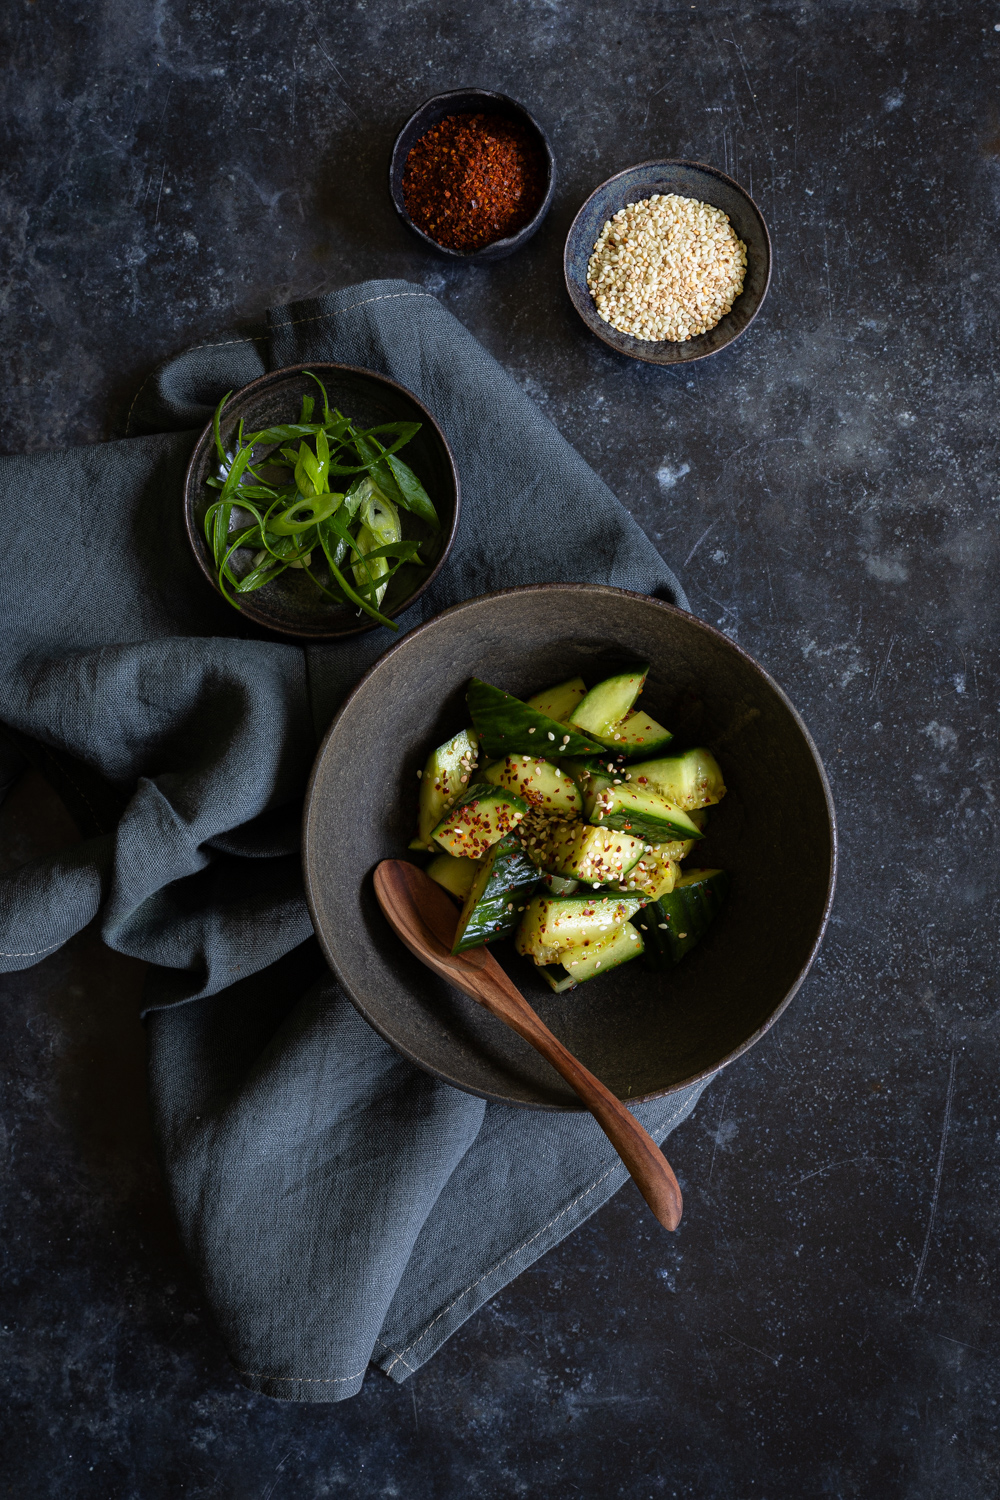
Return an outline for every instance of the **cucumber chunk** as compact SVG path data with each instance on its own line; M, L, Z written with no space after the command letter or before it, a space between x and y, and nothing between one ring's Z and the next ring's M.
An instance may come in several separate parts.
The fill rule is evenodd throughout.
M514 829L528 811L528 805L508 790L477 782L457 800L432 833L436 842L450 854L481 860L496 842Z
M647 761L631 767L631 784L636 787L646 787L658 793L676 806L688 811L718 803L726 793L722 772L713 756L705 748L694 748L681 755Z
M654 846L654 854L661 858L679 862L685 859L691 852L695 845L696 839L691 838L682 840L673 840ZM707 808L689 810L688 815L695 827L703 834L709 811Z
M558 759L565 755L587 755L598 753L601 747L590 737L567 724L562 724L511 695L474 677L467 691L466 697L474 725L479 734L484 749L489 756L501 757L511 753L529 753Z
M509 834L495 843L481 865L477 866L475 877L467 894L456 932L452 952L456 954L509 935L516 930L539 875L515 835Z
M615 727L611 737L615 752L623 753L628 761L644 759L660 755L673 739L673 734L641 710L636 709L624 717Z
M527 706L558 722L564 722L576 706L585 697L587 690L582 677L576 677L546 690L527 700Z
M646 960L648 967L665 970L680 961L702 938L723 906L729 889L729 874L722 870L701 869L685 872L678 880L673 890L645 908L636 922L646 942Z
M634 781L628 784L603 784L593 779L583 795L584 813L589 821L604 827L628 831L653 843L659 843L671 839L699 839L703 836L690 817L655 791L637 787Z
M630 671L604 680L591 689L572 712L568 722L605 744L612 742L612 736L619 723L631 710L642 689L649 667L643 664Z
M621 881L642 855L645 845L642 838L613 830L553 820L548 828L527 850L530 859L547 873L586 883L592 886L610 884Z
M606 752L599 756L574 757L560 760L560 769L572 778L580 791L584 791L592 779L596 778L610 781L615 777L626 778L623 760Z
M573 894L578 890L580 881L550 873L543 873L540 878L540 883L555 895L560 896Z
M673 840L653 846L652 857L664 861L669 860L678 863L686 858L694 847L696 841L692 838L683 840ZM708 815L708 808L690 810L688 815L698 830L703 833Z
M433 831L452 804L470 782L477 763L478 746L475 738L469 730L463 730L430 754L422 773L417 833L409 848L432 849Z
M672 891L680 875L680 865L676 859L661 854L660 849L669 849L671 845L649 847L621 882L614 883L614 889L643 896L648 901L653 901Z
M589 947L609 937L636 913L642 904L638 897L595 894L591 896L575 896L559 897L536 895L529 903L515 937L517 951L543 965L559 961L564 950L582 945Z
M564 992L587 980L605 973L642 954L644 950L642 939L631 922L627 922L606 940L585 947L581 945L564 950L558 963L539 967L539 972L557 993Z
M470 858L441 853L436 856L427 867L426 873L451 894L464 902L480 869L479 862Z
M672 840L652 846L652 853L647 857L661 861L670 861L678 864L689 855L695 844L694 838L684 840Z
M526 754L507 756L503 759L489 763L484 769L482 775L484 780L514 792L534 808L562 816L571 815L580 816L582 807L581 798L574 781L549 761Z
M549 965L537 965L537 974L543 978L556 993L562 993L575 988L577 982L561 963L554 963Z

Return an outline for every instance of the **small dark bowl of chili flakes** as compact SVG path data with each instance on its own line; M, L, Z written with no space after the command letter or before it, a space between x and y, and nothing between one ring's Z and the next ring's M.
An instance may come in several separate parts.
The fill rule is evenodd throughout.
M468 88L439 95L427 101L409 120L396 139L390 165L390 193L400 217L423 241L445 257L481 262L501 259L521 247L536 232L550 207L555 185L555 163L546 135L527 109L503 94Z

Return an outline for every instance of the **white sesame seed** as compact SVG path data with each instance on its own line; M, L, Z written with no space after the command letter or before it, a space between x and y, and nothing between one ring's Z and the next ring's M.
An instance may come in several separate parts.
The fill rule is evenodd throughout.
M547 732L547 736L550 741L555 741L555 735L551 732Z
M533 726L528 728L528 733L531 734L535 733L536 728L537 727Z
M746 266L746 247L735 234L726 215L709 204L668 193L632 203L604 224L588 266L587 282L600 316L613 326L641 340L683 342L715 326L742 292Z
M423 775L423 771L419 769L416 773L417 779L421 779Z

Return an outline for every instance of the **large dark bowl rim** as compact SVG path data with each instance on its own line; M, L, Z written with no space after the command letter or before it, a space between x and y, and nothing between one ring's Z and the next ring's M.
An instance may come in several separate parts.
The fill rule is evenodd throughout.
M667 368L693 363L699 360L709 358L727 348L750 327L760 312L769 290L773 266L773 249L766 221L758 205L746 188L723 171L707 163L683 158L659 158L633 164L600 183L582 203L569 228L564 246L563 261L564 280L571 303L587 328L618 355ZM640 170L679 167L696 168L726 183L745 199L759 219L767 250L767 276L756 306L745 324L718 347L698 353L692 353L679 360L666 363L648 354L623 350L598 328L586 320L573 300L573 284L569 270L569 246L578 222L594 198L622 178Z
M419 587L388 612L387 618L396 618L413 604L435 580L447 560L456 538L461 506L460 481L452 450L438 422L420 399L406 387L377 371L330 361L315 361L301 363L269 371L233 392L230 400L237 401L259 386L286 377L291 377L307 372L337 371L349 375L359 375L377 382L405 396L422 414L435 433L448 460L455 496L452 522L438 561ZM214 442L214 418L209 420L197 440L186 468L182 491L185 529L192 553L201 571L218 595L222 597L217 578L202 552L203 538L195 519L196 473L205 444ZM366 622L343 629L305 632L277 623L249 602L239 610L242 617L269 631L296 639L314 642L343 639L380 627L377 622L365 616Z
M604 585L552 582L499 590L462 601L415 628L383 654L361 678L344 701L325 734L315 760L306 793L302 829L303 873L307 902L318 940L332 971L356 1009L384 1040L413 1064L454 1087L478 1097L516 1107L561 1111L583 1110L584 1106L519 1100L468 1085L453 1078L412 1053L378 1024L338 967L326 945L317 917L310 866L310 824L314 787L329 743L342 717L387 658L401 650L445 618L471 606L516 595L553 591L598 593L639 601L690 622L736 653L778 697L792 717L809 750L823 790L830 832L830 862L826 898L816 936L794 983L762 1026L718 1063L664 1089L628 1097L628 1104L645 1102L677 1092L710 1078L744 1054L768 1032L795 996L811 969L827 928L835 892L838 852L836 817L830 786L819 752L804 722L782 689L757 661L727 636L689 612L645 594Z
M389 164L389 186L392 202L402 221L428 246L443 256L466 263L503 258L517 249L535 234L550 209L555 189L555 159L545 131L528 108L511 97L495 91L473 87L448 91L429 97L413 112L400 129L394 141ZM464 252L443 245L424 232L412 219L406 209L402 191L397 194L394 182L396 166L403 139L419 116L430 107L446 103L452 99L467 99L472 95L501 104L525 119L536 133L547 161L547 186L542 202L530 221L514 234L491 242L476 251ZM474 109L462 109L459 113L475 113Z

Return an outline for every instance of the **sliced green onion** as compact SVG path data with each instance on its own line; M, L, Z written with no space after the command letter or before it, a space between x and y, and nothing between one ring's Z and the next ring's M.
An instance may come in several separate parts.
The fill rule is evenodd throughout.
M339 604L350 603L384 626L398 628L379 608L394 573L407 563L423 566L417 540L403 538L399 511L409 511L433 529L440 529L435 509L417 475L395 455L418 433L421 424L399 421L358 430L340 411L331 410L325 385L313 372L307 372L322 396L322 420L313 420L318 398L303 395L299 421L246 433L242 418L236 426L234 453L225 451L220 422L231 392L218 403L213 419L213 435L220 468L205 481L217 498L206 508L203 524L222 594L236 609L241 606L230 590L245 595L278 579L288 567L305 572L321 594ZM345 494L330 491L330 475L352 475ZM242 572L231 565L240 549L253 552L250 568ZM318 552L329 575L327 582L313 570L313 558Z
M309 498L301 496L283 511L268 521L269 530L279 535L291 535L328 519L344 498L342 494L328 492Z

